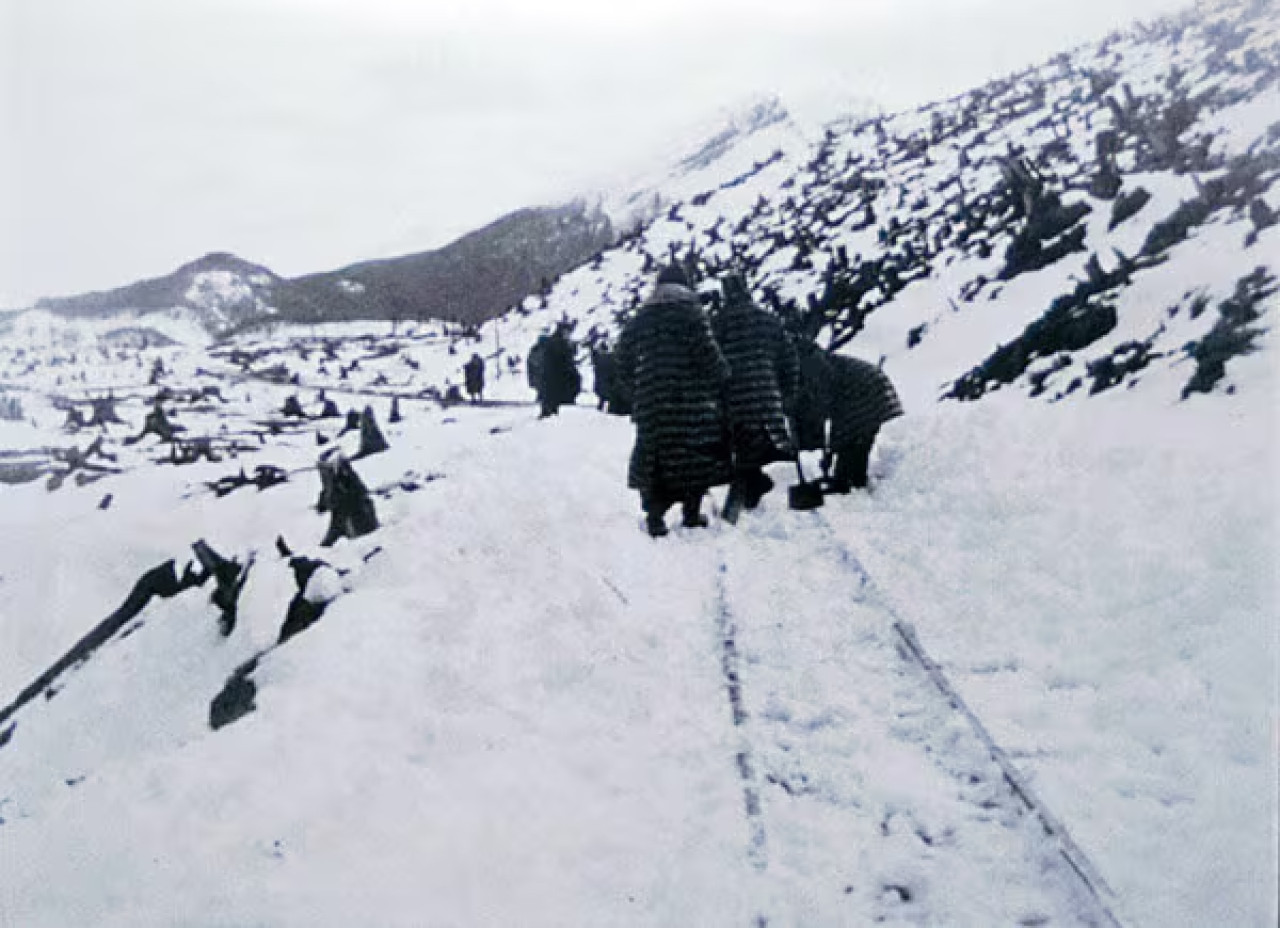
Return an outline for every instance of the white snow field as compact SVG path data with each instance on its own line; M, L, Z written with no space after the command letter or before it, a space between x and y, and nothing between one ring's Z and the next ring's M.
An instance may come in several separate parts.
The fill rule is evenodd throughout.
M738 523L648 539L624 479L630 424L584 407L539 422L532 406L445 409L407 403L405 423L384 427L393 449L356 464L375 495L383 528L367 537L317 550L325 519L311 510L319 480L304 471L282 486L215 497L201 485L236 464L143 467L88 487L3 486L3 678L7 700L117 604L138 574L202 537L228 557L257 552L234 633L222 639L204 589L149 604L135 633L115 639L18 714L0 757L0 912L8 925L211 925L736 924L1099 925L1110 923L1037 821L1016 802L974 731L897 648L892 622L907 621L1115 893L1105 897L1126 925L1266 925L1274 912L1275 557L1274 436L1266 431L1265 364L1256 356L1256 390L1160 410L1132 400L1038 407L1020 401L945 408L895 422L880 439L870 494L831 498L818 513L788 512L780 490ZM276 535L346 571L343 594L316 625L265 657L255 672L257 711L216 732L207 727L209 703L236 665L275 640L294 582L272 547ZM315 455L311 429L239 461L302 467ZM741 681L737 726L726 672ZM252 387L259 409L284 391Z

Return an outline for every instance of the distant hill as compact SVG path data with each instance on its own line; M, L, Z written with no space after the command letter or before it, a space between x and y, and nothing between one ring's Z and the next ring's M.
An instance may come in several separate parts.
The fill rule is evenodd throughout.
M443 319L472 324L497 316L528 296L547 289L558 276L582 263L612 243L612 225L602 212L579 205L525 209L512 213L438 250L352 265L341 270L288 280L265 267L227 253L212 253L182 266L170 274L107 291L39 300L34 308L47 316L102 322L125 316L131 325L146 327L147 318L164 314L165 323L194 324L212 337L222 337L272 321L322 322L361 319Z
M215 335L227 334L245 325L278 313L281 294L287 286L284 280L268 269L227 253L211 253L180 267L167 276L145 280L113 290L66 297L40 299L34 308L59 316L95 320L126 314L136 317L160 312L190 316L209 333Z
M525 209L512 213L435 251L355 264L334 272L310 275L291 281L293 304L286 315L299 321L327 321L352 318L441 319L473 324L498 316L528 296L547 289L556 278L579 265L612 243L612 227L606 215L578 204L564 207Z

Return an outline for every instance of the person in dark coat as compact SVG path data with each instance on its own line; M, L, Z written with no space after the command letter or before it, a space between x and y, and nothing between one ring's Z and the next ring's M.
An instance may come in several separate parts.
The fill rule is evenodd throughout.
M799 338L795 341L799 370L799 388L788 411L791 420L793 443L798 451L827 450L826 434L830 405L830 384L831 372L827 354L813 342L804 338Z
M796 352L778 317L753 304L744 277L732 273L723 279L724 305L712 318L712 330L732 372L726 386L725 401L734 465L734 477L730 492L751 510L774 485L762 469L764 465L795 456L783 407L790 406L799 386Z
M827 359L830 366L830 430L829 445L834 458L830 489L834 493L848 493L853 488L867 487L869 455L881 425L901 415L903 410L895 389L889 379L879 367L856 358L830 354Z
M485 381L484 361L476 352L471 357L464 366L465 387L473 403L482 399Z
M597 397L597 410L618 414L622 412L617 408L618 400L615 384L616 361L606 342L592 348L591 355L593 374L593 389Z
M672 505L681 502L685 527L704 527L708 522L700 512L702 498L710 487L727 481L731 474L720 400L723 387L729 376L729 366L714 339L700 302L683 271L674 265L659 272L654 292L623 329L615 354L617 387L632 400L632 417L636 427L636 438L629 464L628 486L639 491L649 533L656 538L666 534L665 515Z
M575 347L564 326L558 326L550 336L545 337L539 360L539 374L537 387L541 409L540 418L558 414L560 406L574 403L581 388L581 380L575 360Z

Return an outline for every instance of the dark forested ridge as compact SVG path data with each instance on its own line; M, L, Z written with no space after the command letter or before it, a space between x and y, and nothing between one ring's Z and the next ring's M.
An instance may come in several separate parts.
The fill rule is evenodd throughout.
M334 272L305 276L292 282L303 302L321 319L353 318L440 319L476 324L498 315L531 294L546 289L551 281L611 244L611 224L603 214L577 206L519 210L440 249L391 259L362 262Z
M107 291L39 300L34 308L73 318L103 318L126 313L141 315L178 310L191 311L212 334L225 335L273 320L311 322L359 319L445 319L471 324L496 316L606 247L611 241L611 225L604 215L577 204L559 207L525 209L512 213L437 250L355 264L336 271L288 280L265 267L227 253L211 253L176 269L173 273Z

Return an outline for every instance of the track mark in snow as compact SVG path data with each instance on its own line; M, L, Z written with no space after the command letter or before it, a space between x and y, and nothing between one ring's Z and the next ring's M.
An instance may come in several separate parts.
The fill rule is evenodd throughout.
M734 726L741 730L747 719L742 693L740 670L741 662L737 647L737 627L728 605L726 565L722 563L718 566L716 590L717 594L717 628L721 643L721 666ZM753 867L759 872L767 868L767 840L761 808L759 783L754 769L751 746L744 734L735 759L743 787L744 807L750 832L748 856Z
M928 673L906 656L892 626L894 618L855 556L836 540L820 514L769 513L766 509L740 524L736 533L724 536L718 608L726 689L743 742L742 780L753 833L768 834L767 907L784 922L813 923L994 924L1112 926L1117 924L1059 853L1059 846L1024 805L971 723L932 685Z
M1058 843L1060 853L1085 886L1098 905L1105 925L1109 928L1121 928L1121 923L1113 912L1114 894L1090 860L1076 844L1065 828L1047 808L1008 759L1008 754L996 744L985 727L946 678L937 664L927 654L920 643L913 628L902 621L894 621L894 629L902 640L904 649L926 673L955 710L963 715L986 746L991 757L1000 767L1007 785L1023 803L1028 811L1038 819L1046 834Z
M882 609L893 618L892 628L897 640L899 653L922 671L951 708L962 717L984 747L990 759L997 766L1009 794L1020 803L1025 813L1033 817L1056 847L1059 854L1079 880L1096 909L1095 922L1110 928L1122 928L1122 923L1115 911L1117 900L1113 891L1089 858L1075 842L1066 828L1044 804L1009 758L1009 754L996 743L986 727L951 684L940 667L925 650L912 625L900 619L882 596L876 595ZM836 539L830 525L823 519L824 532L845 566L858 572L863 578L862 588L874 594L875 587L861 561L844 543ZM1018 669L1015 667L990 667L986 672Z

